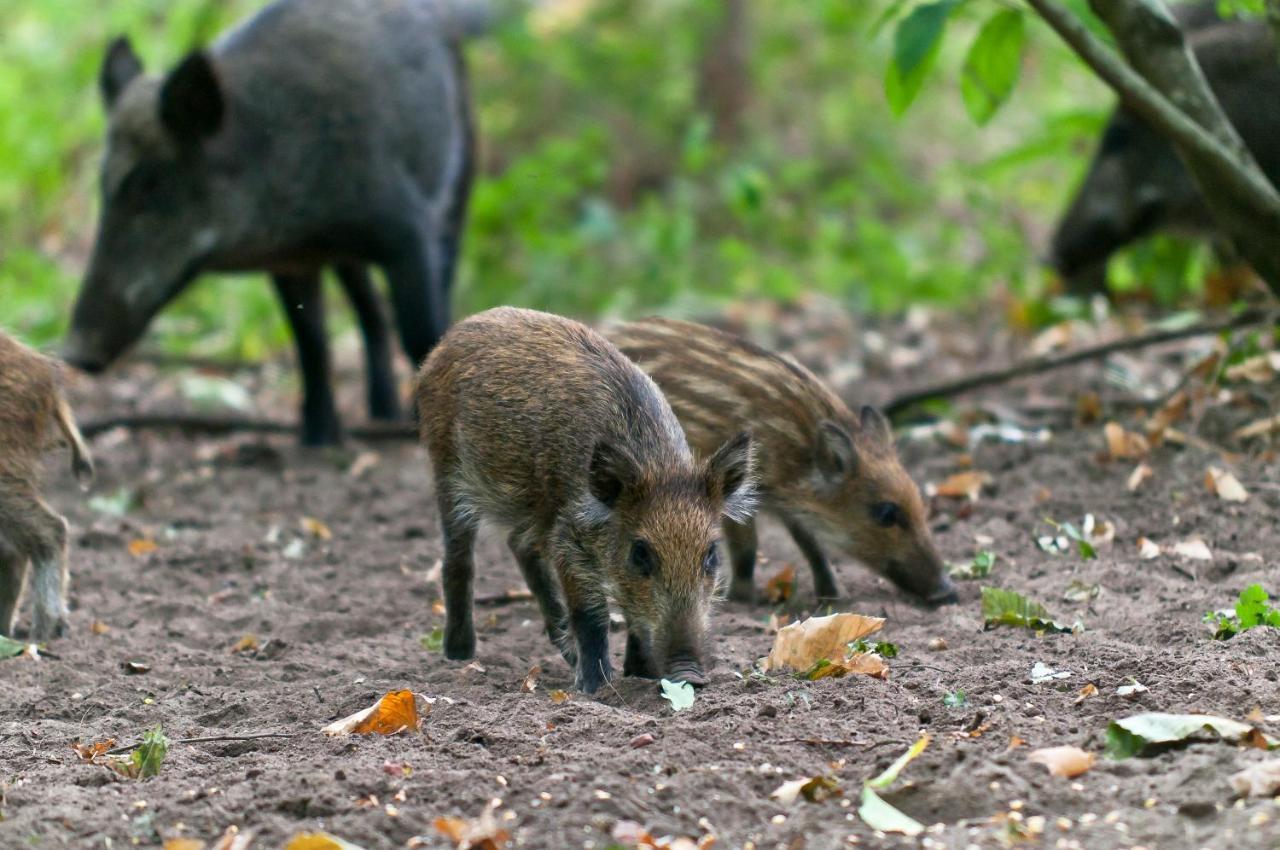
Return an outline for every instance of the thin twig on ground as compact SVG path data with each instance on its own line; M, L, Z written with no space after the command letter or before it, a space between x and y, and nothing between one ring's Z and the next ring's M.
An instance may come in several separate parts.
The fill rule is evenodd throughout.
M1034 357L1004 368L975 373L963 377L899 394L888 401L883 407L886 414L892 415L924 401L958 395L971 390L1102 358L1115 352L1133 350L1178 340L1210 335L1222 332L1276 321L1279 315L1273 310L1249 309L1230 319L1200 323L1184 328L1158 331L1117 339L1112 341L1067 352Z
M216 742L243 741L271 738L291 738L296 737L296 733L259 733L247 735L222 735L171 739L170 744L183 744ZM120 746L106 751L106 755L111 755L127 753L141 746L143 742L140 741L132 744Z
M86 438L91 439L113 429L142 430L171 429L212 434L243 433L293 434L299 431L298 423L229 415L186 413L149 413L143 412L104 417L83 422L79 428ZM416 440L418 436L417 428L410 422L390 422L386 423L370 423L345 429L345 436L358 440L381 441Z

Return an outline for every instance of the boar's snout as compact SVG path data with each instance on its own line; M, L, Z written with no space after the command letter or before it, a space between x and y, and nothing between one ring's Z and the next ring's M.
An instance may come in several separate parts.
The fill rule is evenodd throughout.
M926 605L934 607L958 602L958 596L955 586L940 559L925 558L915 562L893 561L889 563L887 576L893 584L914 596Z
M94 344L82 333L73 330L62 347L61 356L64 361L77 368L91 374L98 374L105 370L111 361L103 352L102 347Z
M957 603L959 599L957 590L951 579L944 575L936 589L924 599L925 603L931 607L938 607Z
M708 681L699 661L695 657L686 655L668 658L665 670L664 678L674 681L683 681L696 687L707 685Z

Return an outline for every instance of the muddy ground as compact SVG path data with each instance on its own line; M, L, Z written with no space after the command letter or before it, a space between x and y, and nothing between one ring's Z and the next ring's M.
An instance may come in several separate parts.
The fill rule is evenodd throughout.
M202 437L170 432L109 432L95 441L99 472L93 505L74 488L61 456L50 457L50 499L72 522L71 633L48 648L56 657L0 661L0 848L121 848L186 836L209 839L233 824L258 833L257 847L275 848L297 831L323 829L367 849L452 846L431 827L437 816L476 817L492 800L514 846L604 849L618 820L638 821L657 835L718 836L717 847L998 846L1010 840L1009 814L1031 833L1027 846L1098 848L1276 847L1280 810L1271 800L1234 801L1227 777L1265 754L1209 741L1121 762L1103 760L1076 781L1055 777L1025 758L1031 748L1071 743L1100 753L1109 720L1142 711L1205 712L1237 718L1280 713L1276 630L1259 629L1215 642L1201 619L1253 582L1280 586L1280 463L1256 446L1233 467L1251 496L1243 505L1218 501L1204 488L1205 467L1224 462L1211 447L1159 447L1148 460L1155 474L1135 495L1125 488L1134 463L1103 461L1101 426L1070 427L1073 392L1094 388L1111 398L1116 367L1134 369L1140 393L1166 390L1193 355L1174 346L980 393L999 417L1049 413L1055 431L1048 444L981 443L971 461L993 479L976 504L938 499L934 522L941 548L955 562L988 548L998 556L988 583L1029 594L1064 619L1083 619L1084 633L1042 636L1009 628L982 631L978 582L962 582L960 605L923 611L856 564L838 561L845 610L887 617L883 637L901 648L887 681L861 677L806 682L786 675L744 676L771 645L770 606L723 605L716 616L715 671L691 708L674 715L652 682L621 679L597 698L552 703L550 691L573 688L571 673L543 636L534 604L524 601L481 609L477 671L425 649L419 638L444 622L427 574L442 552L424 452L409 443L354 444L341 451L305 451L286 437ZM768 334L781 323L760 312L734 315L764 342L780 342L866 400L1005 357L1022 343L916 315L870 329L835 320ZM134 364L73 391L83 420L119 410L177 407L188 370ZM280 733L286 737L173 745L159 777L137 782L78 759L71 742L132 741L159 723L171 738ZM887 799L932 829L919 839L876 835L855 817L859 785L903 752L925 730L933 741ZM437 698L421 734L329 740L319 729L401 687ZM1034 544L1045 516L1078 522L1088 512L1115 524L1115 539L1090 560L1042 552ZM280 417L292 413L293 375L287 365L230 373L250 390L257 412ZM963 449L929 440L904 443L904 459L922 484L964 469ZM481 537L479 594L497 594L522 585L499 533ZM846 796L783 808L768 796L783 780L825 773L837 778ZM1138 558L1140 535L1162 544L1202 537L1213 559ZM777 525L765 523L760 581L798 556ZM1209 413L1191 425L1206 435L1262 414L1265 400ZM359 372L347 351L343 395L349 418L358 417ZM803 567L795 598L777 610L792 617L807 613L812 588ZM1062 599L1073 580L1102 588L1091 602ZM1044 685L1028 678L1036 661L1071 675ZM302 517L319 519L333 532L327 541L300 526ZM1131 700L1114 694L1132 678L1149 688ZM535 663L545 670L532 694L520 684ZM247 634L261 646L256 654L229 652ZM155 552L130 554L129 543L154 538ZM968 704L948 708L943 697L959 690ZM628 742L646 732L655 742L639 749ZM132 660L150 669L131 675L121 665ZM1088 682L1098 695L1077 700ZM1133 426L1133 409L1115 413Z

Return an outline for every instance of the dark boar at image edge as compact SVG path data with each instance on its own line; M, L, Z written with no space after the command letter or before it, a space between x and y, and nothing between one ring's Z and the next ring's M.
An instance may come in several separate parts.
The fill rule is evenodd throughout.
M898 460L890 426L881 414L867 406L856 415L808 370L788 358L775 354L741 338L704 325L664 319L649 319L613 327L607 335L657 382L678 416L693 447L703 452L738 430L749 429L757 443L760 509L779 516L812 567L817 595L822 599L839 596L835 578L824 552L824 546L851 556L913 595L931 603L954 601L955 592L928 530L926 509L918 489ZM733 599L754 599L755 523L729 523L724 527L733 559Z
M92 460L61 390L61 365L33 351L0 331L0 634L12 635L29 573L31 577L32 638L40 642L63 634L66 628L67 550L68 523L45 503L39 492L40 458L48 444L50 432L55 424L71 450L73 474L86 486L93 474Z
M491 519L509 530L508 543L545 617L548 633L576 669L578 688L591 693L612 676L607 643L609 602L616 604L628 622L624 674L703 680L711 605L723 580L718 544L724 517L746 520L752 508L752 439L740 432L695 460L677 419L654 382L597 333L567 318L501 307L472 317L452 328L421 370L416 391L422 436L431 457L445 540L446 656L457 659L475 655L475 633L472 621L473 543L479 519Z

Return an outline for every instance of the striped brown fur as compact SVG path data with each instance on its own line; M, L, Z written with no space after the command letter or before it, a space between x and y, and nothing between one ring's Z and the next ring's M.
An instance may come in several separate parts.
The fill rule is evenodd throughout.
M450 330L422 367L416 388L422 435L431 457L445 538L446 656L456 659L472 657L476 643L472 619L473 542L479 519L491 520L510 530L509 544L541 608L550 635L577 670L577 686L590 694L611 677L607 640L609 603L617 603L628 623L625 674L662 675L700 683L710 608L722 579L718 556L721 520L728 515L745 520L751 511L751 440L746 434L731 435L701 461L694 458L676 417L654 383L602 336L577 322L544 313L500 307L471 317Z
M91 459L62 393L60 366L0 331L0 633L11 636L29 572L33 573L33 611L32 638L45 641L65 631L67 570L66 552L67 530L66 521L45 503L39 493L40 457L49 445L50 433L56 425L71 448L73 472L85 483L93 473Z
M865 406L857 415L806 367L744 339L705 325L667 319L652 318L617 326L606 335L657 382L678 416L695 451L709 451L729 434L749 429L757 445L760 508L781 518L812 567L816 594L821 598L839 596L836 581L823 550L827 547L851 556L913 595L931 602L951 601L955 593L929 532L925 507L919 491L898 460L889 425L880 412ZM756 543L754 523L725 524L735 571L730 596L740 600L752 599Z

